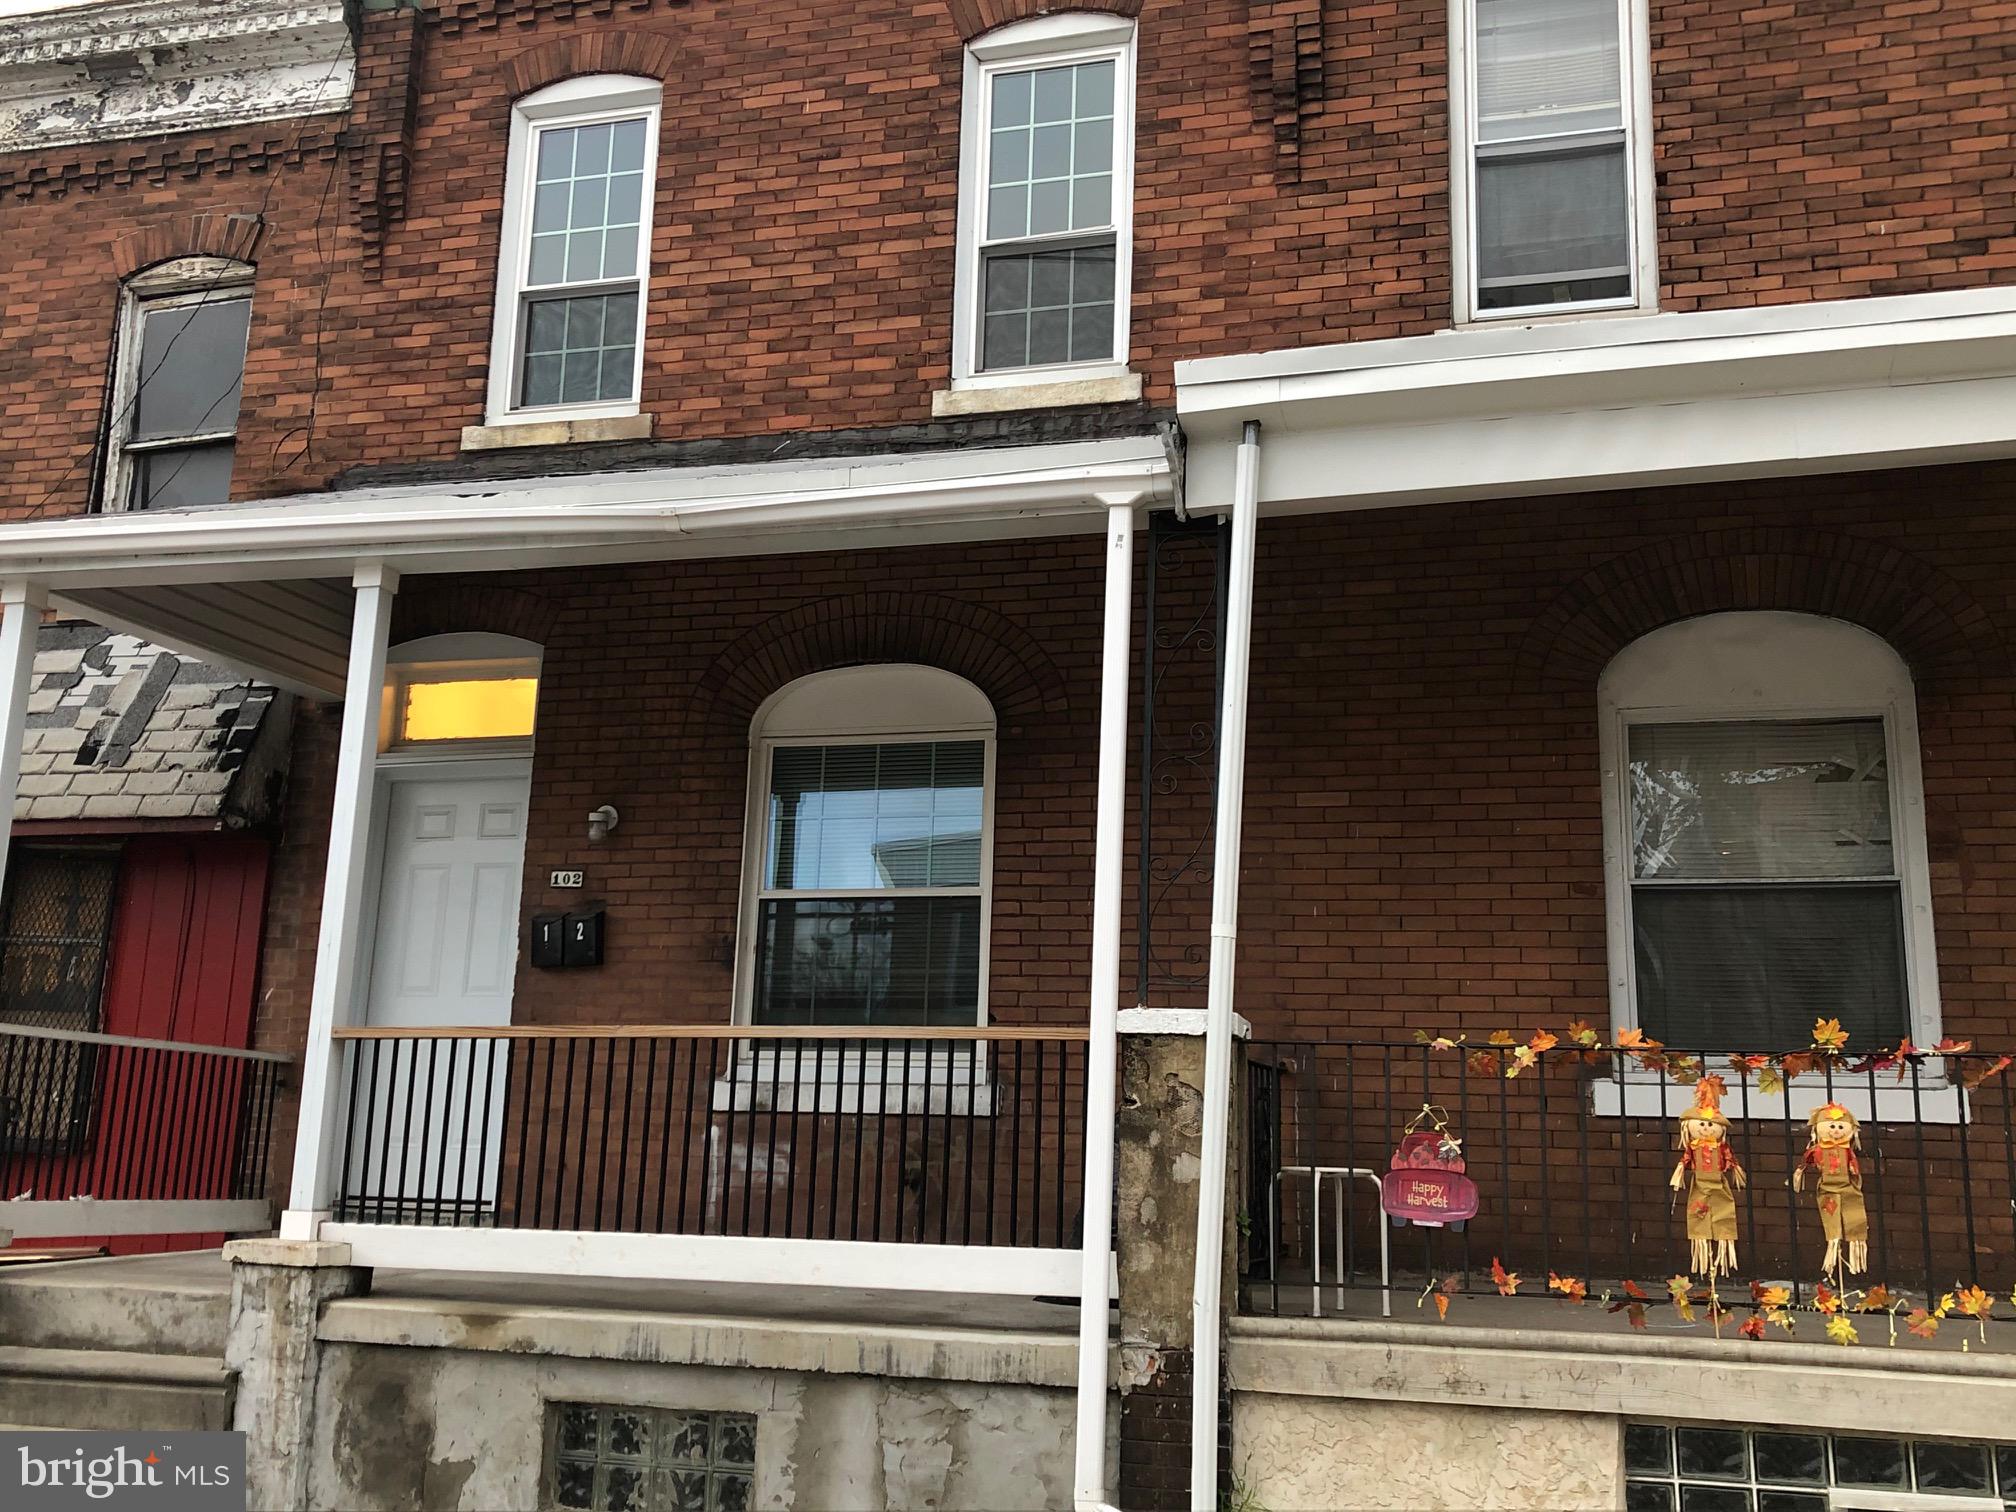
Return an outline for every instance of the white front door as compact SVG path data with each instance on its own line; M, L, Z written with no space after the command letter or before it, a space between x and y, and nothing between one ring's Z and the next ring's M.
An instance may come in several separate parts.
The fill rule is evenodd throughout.
M504 775L400 775L386 781L380 886L365 1022L374 1027L412 1028L509 1024L515 973L530 771ZM468 1222L493 1206L502 1134L508 1041L380 1040L363 1066L367 1096L360 1095L353 1144L365 1158L349 1187L381 1205L392 1201L408 1221Z

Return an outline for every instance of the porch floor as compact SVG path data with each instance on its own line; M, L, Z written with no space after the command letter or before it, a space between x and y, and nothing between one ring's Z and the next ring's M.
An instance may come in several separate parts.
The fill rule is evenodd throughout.
M574 1310L772 1324L786 1320L807 1324L1076 1337L1076 1302L907 1291L863 1290L724 1282L697 1283L417 1270L379 1270L374 1276L370 1299L476 1307ZM219 1249L156 1255L85 1259L23 1265L0 1274L0 1290L115 1291L138 1299L150 1293L188 1301L213 1298L228 1302L232 1278Z
M1695 1322L1682 1321L1662 1291L1644 1303L1646 1327L1634 1328L1620 1305L1630 1300L1614 1293L1606 1301L1594 1292L1579 1306L1530 1285L1515 1297L1464 1295L1453 1296L1446 1319L1438 1320L1435 1304L1420 1279L1394 1278L1390 1318L1381 1318L1381 1289L1375 1280L1341 1288L1326 1282L1321 1291L1320 1314L1313 1311L1309 1273L1283 1270L1278 1291L1265 1279L1243 1281L1240 1293L1244 1318L1335 1322L1348 1328L1369 1323L1424 1325L1459 1330L1607 1336L1628 1342L1663 1338L1717 1342L1718 1336L1702 1303L1694 1303ZM2002 1355L2016 1360L2016 1328L2003 1312L1988 1323L1985 1343L1977 1323L1956 1313L1946 1318L1934 1340L1922 1340L1908 1333L1902 1313L1897 1315L1894 1348L1918 1351ZM1790 1339L1774 1324L1756 1349L1791 1343L1827 1344L1823 1317L1811 1309L1810 1300L1794 1314L1796 1332ZM1725 1282L1722 1293L1735 1304L1720 1330L1720 1343L1744 1344L1736 1330L1751 1315L1748 1280ZM1883 1313L1849 1312L1861 1346L1892 1347L1889 1318ZM1925 1300L1913 1293L1913 1306Z

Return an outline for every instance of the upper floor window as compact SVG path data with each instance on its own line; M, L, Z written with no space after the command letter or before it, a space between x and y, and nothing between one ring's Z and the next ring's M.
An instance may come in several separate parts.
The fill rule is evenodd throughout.
M1621 652L1601 678L1613 1021L1679 1047L1767 1052L1807 1044L1815 1019L1836 1018L1865 1049L1940 1038L1913 691L1904 662L1875 635L1839 621L1796 613L1715 614L1657 630Z
M221 503L229 498L249 324L253 270L249 265L221 258L189 257L158 265L128 280L123 292L113 403L114 417L102 505L109 510L152 510Z
M798 680L769 703L755 721L741 987L745 1018L754 1023L972 1026L984 1012L988 928L994 716L985 695L953 674L927 667L878 665L843 669Z
M1452 101L1458 158L1454 171L1458 320L1650 306L1657 290L1651 263L1652 200L1641 0L1459 0L1460 27L1453 53Z
M612 75L567 80L520 99L512 115L488 403L490 422L578 419L638 414L661 85L654 81Z
M961 202L954 338L954 384L1032 383L1053 375L1067 378L1118 374L1127 360L1132 187L1134 24L1105 14L1069 13L1040 18L985 35L968 48L963 101Z

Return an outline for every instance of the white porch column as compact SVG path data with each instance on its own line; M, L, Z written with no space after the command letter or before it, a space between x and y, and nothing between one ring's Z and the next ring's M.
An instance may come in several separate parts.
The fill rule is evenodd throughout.
M1208 971L1202 1166L1193 1288L1193 1340L1191 1505L1194 1512L1214 1512L1218 1506L1219 1388L1227 1173L1235 1008L1235 975L1245 771L1248 684L1259 490L1260 424L1248 420L1237 453L1226 605L1213 868L1213 902Z
M0 880L5 878L22 757L27 703L45 596L40 586L18 581L0 583L0 800L6 804L4 815L0 815Z
M1085 1141L1075 1499L1080 1510L1104 1506L1109 1372L1109 1296L1116 1101L1118 1004L1132 602L1134 508L1132 502L1109 506L1098 768Z
M341 1070L331 1037L335 1026L350 1022L354 1009L356 971L366 923L362 917L375 791L375 770L391 611L399 580L397 571L380 563L359 564L353 578L355 596L323 901L303 1070L299 1121L289 1203L280 1228L282 1238L314 1239L332 1204L339 1173L334 1169Z

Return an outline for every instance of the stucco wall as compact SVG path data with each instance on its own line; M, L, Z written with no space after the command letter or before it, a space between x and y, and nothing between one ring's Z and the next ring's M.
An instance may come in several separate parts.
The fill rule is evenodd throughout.
M1068 1506L1072 1498L1074 1394L1048 1387L571 1359L396 1346L328 1345L322 1372L309 1478L312 1506L364 1512L528 1512L540 1506L544 1413L548 1401L582 1401L753 1412L757 1417L756 1507L887 1510L891 1512L980 1507L999 1512Z
M1239 1392L1234 1401L1233 1475L1244 1496L1267 1512L1365 1512L1383 1509L1429 1512L1433 1509L1612 1509L1622 1504L1621 1419L1597 1415Z

